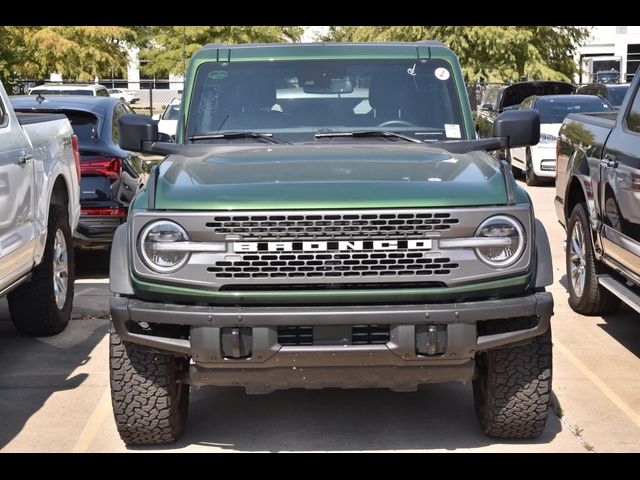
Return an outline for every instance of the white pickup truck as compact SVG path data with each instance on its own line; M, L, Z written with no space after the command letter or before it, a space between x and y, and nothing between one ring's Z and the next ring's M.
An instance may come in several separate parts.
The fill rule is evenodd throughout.
M19 332L35 335L52 335L63 331L70 318L72 308L74 279L74 262L72 236L79 220L79 157L76 138L69 122L64 115L38 114L15 114L4 88L0 82L0 297L7 295L11 319Z

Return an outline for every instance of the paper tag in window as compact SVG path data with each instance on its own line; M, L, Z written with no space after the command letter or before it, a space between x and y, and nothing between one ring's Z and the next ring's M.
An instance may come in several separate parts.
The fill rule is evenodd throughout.
M446 136L448 138L461 138L461 134L460 127L458 124L444 124Z

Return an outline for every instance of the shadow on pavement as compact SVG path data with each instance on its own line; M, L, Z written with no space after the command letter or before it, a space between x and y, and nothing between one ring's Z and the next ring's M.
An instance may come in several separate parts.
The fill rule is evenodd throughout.
M522 441L509 441L487 438L481 430L474 414L471 385L451 384L422 386L418 392L396 393L386 390L327 390L311 391L299 390L279 391L265 396L247 395L239 388L205 387L192 393L189 418L183 438L176 444L166 447L172 449L195 445L212 446L244 451L328 451L444 449L452 450L496 444L530 444L549 443L561 430L561 422L551 412L545 432L538 439Z
M614 314L609 314L601 317L604 322L597 325L615 339L629 351L640 359L640 319L638 313L623 303L621 303L619 310ZM568 288L567 279L565 274L560 280L560 284L566 289Z
M90 353L108 332L109 324L108 320L71 321L66 330L57 336L36 338L21 335L14 328L10 320L2 320L0 327L0 449L10 442L22 429L31 416L41 408L51 395L57 392L76 388L86 380L87 374L77 374L70 378L71 373L90 359ZM61 416L69 412L59 412Z
M109 271L109 266L110 250L83 250L75 249L75 271L77 279L87 278L108 277Z
M597 325L614 338L629 351L640 359L640 321L639 314L634 310L622 303L620 309L614 314L602 316L605 323L600 323Z

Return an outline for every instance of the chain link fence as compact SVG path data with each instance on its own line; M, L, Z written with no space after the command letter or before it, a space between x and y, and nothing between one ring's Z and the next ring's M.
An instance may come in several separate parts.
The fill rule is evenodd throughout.
M10 94L17 95L28 95L30 90L36 86L68 84L83 85L100 84L111 90L115 89L124 90L133 95L133 99L129 102L132 108L138 113L152 115L157 114L161 115L168 104L174 99L181 97L184 87L184 82L171 79L145 79L133 81L120 79L101 78L96 82L69 81L55 82L32 79L26 79L20 80L7 88ZM127 96L118 92L109 93L116 98L121 94L123 99L127 101Z

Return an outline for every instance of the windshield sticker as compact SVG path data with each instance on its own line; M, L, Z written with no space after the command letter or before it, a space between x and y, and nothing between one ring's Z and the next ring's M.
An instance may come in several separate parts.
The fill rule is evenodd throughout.
M450 74L448 70L446 68L440 67L435 70L435 77L440 80L443 81L447 80L450 78Z
M222 79L227 77L227 72L225 71L213 71L208 74L208 78L216 80L218 79Z
M460 127L458 124L445 124L445 129L446 137L449 138L461 138L461 134Z

